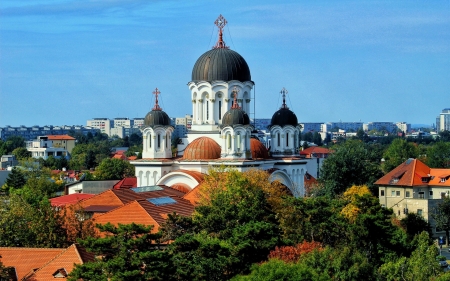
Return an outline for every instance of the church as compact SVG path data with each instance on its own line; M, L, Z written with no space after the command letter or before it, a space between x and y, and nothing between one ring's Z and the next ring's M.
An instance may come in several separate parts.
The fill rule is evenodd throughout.
M188 193L200 184L204 176L211 168L223 166L241 171L252 169L261 169L270 173L270 180L278 180L291 190L295 197L305 196L306 159L300 159L299 148L300 127L296 115L287 106L285 100L287 92L283 87L281 92L283 99L280 109L273 114L268 130L270 131L270 146L266 147L254 134L254 129L250 122L248 114L252 100L251 92L255 84L252 80L249 66L242 56L228 47L223 40L223 29L228 21L220 15L214 24L218 27L218 40L214 47L200 56L193 67L191 81L187 84L191 93L192 111L192 125L186 136L179 140L176 155L174 155L171 148L173 127L169 116L158 104L159 89L155 89L155 105L145 118L142 130L143 140L142 158L131 162L135 167L138 187L164 185Z

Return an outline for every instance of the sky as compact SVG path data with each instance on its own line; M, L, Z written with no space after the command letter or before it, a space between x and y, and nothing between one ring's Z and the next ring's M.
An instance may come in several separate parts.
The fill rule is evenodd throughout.
M287 104L297 115L299 122L368 122L385 121L432 125L443 108L450 107L450 0L420 1L413 0L379 1L298 1L256 1L106 0L1 0L0 5L0 126L86 125L86 121L93 118L144 117L154 105L153 91L157 87L160 91L159 104L172 118L192 114L191 94L187 86L196 60L217 42L216 18L221 14L229 21L224 30L224 42L244 57L249 66L255 86L255 111L249 113L251 117L268 118L281 106L280 92L283 87L288 90Z

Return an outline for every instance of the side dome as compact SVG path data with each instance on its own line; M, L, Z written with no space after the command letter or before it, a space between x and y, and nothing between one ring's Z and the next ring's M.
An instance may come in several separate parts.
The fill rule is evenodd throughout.
M215 48L201 55L196 62L192 71L192 81L206 81L210 82L219 80L227 82L233 80L237 80L241 82L251 81L251 77L250 70L247 63L243 57L235 51L225 48Z
M294 112L293 112L287 108L282 108L277 111L277 113L276 111L272 117L270 126L273 126L278 125L282 127L288 125L297 126L298 124L298 120Z
M220 158L221 154L221 149L219 145L213 139L206 137L201 137L196 139L187 146L184 152L182 159L187 160L205 160L216 159Z
M223 115L222 122L222 127L228 126L239 125L249 125L250 123L250 119L246 112L239 108L231 108Z
M262 142L255 138L250 138L250 148L252 156L253 159L257 159L260 158L265 159L269 158L268 150L267 149Z
M160 110L153 110L149 112L148 112L146 116L145 115L144 124L146 126L155 126L157 125L166 126L170 125L171 122L169 116L164 111Z

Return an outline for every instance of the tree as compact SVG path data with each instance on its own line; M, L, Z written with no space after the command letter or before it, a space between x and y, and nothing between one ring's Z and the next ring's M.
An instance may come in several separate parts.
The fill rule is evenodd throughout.
M3 187L7 192L11 189L17 189L21 188L25 185L26 181L25 175L24 174L19 168L15 167L13 167L5 182L5 186Z
M31 152L29 151L24 147L17 147L19 148L15 148L12 152L13 156L14 154L16 158L18 160L28 159L27 158L31 157Z
M82 264L77 264L74 269L69 275L68 280L109 280L113 281L140 280L171 280L167 277L168 271L172 269L169 265L167 252L160 250L158 242L161 234L150 234L152 227L135 224L113 226L109 223L104 225L97 225L100 231L104 233L103 238L97 238L89 237L85 240L81 240L80 244L100 258L96 258L95 261Z
M436 246L431 244L429 237L427 232L422 232L418 238L418 246L409 258L405 257L401 257L393 261L388 262L382 265L379 270L382 280L390 281L401 280L435 280L435 278L444 274L437 261L436 262L436 257L438 254L438 250Z
M401 218L400 224L402 228L404 228L407 234L409 242L413 240L415 236L423 232L427 232L431 237L432 234L431 227L429 223L421 216L414 213L408 213L406 217L402 219Z
M5 154L10 154L17 148L21 147L25 148L25 140L23 137L19 136L10 136L4 142L0 143L2 146L0 149L3 152L2 155Z
M96 177L101 180L119 180L128 177L134 176L135 170L134 166L127 161L121 159L113 158L108 158L103 160L96 170Z
M382 175L378 162L380 160L375 152L362 142L358 140L349 140L335 147L335 151L325 160L321 169L321 176L320 180L324 186L321 193L330 196L332 196L343 193L347 188L353 185L367 185L375 195L373 183Z
M383 171L387 173L405 161L410 158L417 158L419 155L419 150L414 144L410 143L405 140L400 138L396 138L391 144L388 148L383 155L384 161L382 165Z
M446 142L440 141L430 147L427 151L426 163L429 167L434 168L450 168L450 142Z
M321 135L317 132L314 132L313 137L313 141L316 145L321 146L323 145L322 139Z
M441 201L441 202L437 204L436 208L432 211L431 215L434 220L435 220L436 224L436 228L440 229L445 230L446 234L446 243L447 247L449 244L450 222L450 198L446 197Z

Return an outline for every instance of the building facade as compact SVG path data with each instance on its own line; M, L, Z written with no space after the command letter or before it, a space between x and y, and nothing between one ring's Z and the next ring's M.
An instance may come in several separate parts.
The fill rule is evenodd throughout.
M436 119L436 129L438 132L443 131L445 130L450 131L450 108L447 108L443 109L439 116Z

